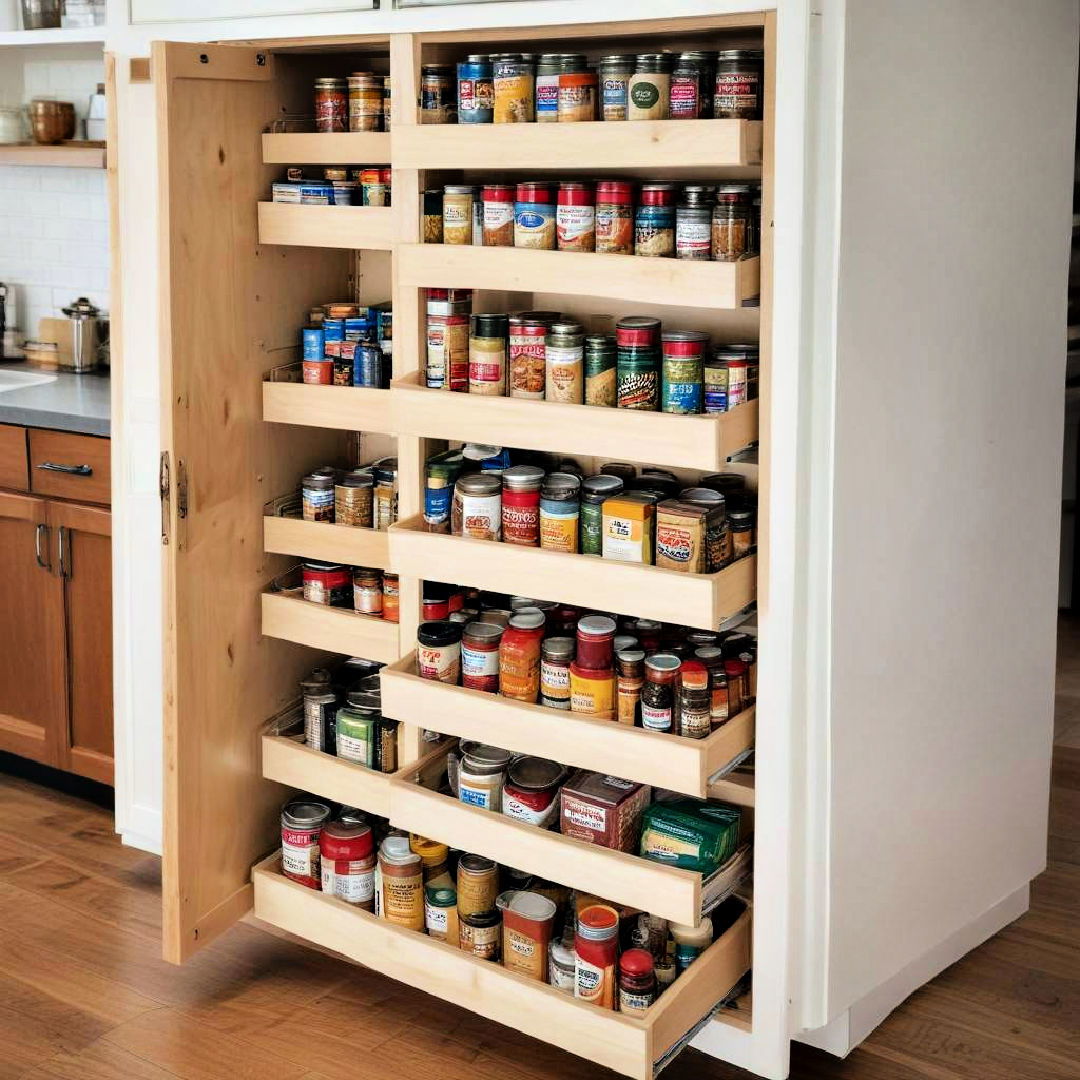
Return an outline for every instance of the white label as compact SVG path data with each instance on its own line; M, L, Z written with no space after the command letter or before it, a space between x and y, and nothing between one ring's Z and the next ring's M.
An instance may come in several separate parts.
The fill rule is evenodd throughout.
M314 878L318 876L319 858L319 848L317 844L300 846L283 843L282 848L282 864L284 872L300 877Z
M558 241L561 247L580 243L582 236L594 233L595 229L595 210L593 206L575 205L558 205L556 215Z
M501 537L501 494L486 496L463 495L460 499L462 524L462 536L471 538L498 541Z
M582 804L566 806L563 816L572 824L585 829L603 833L606 829L606 812L603 808Z
M519 800L509 790L504 790L502 812L506 816L525 823L542 828L550 827L556 816L558 805L554 798L549 806L539 810Z
M485 201L483 205L483 226L486 231L493 232L508 225L512 226L515 219L514 204L509 202L502 203Z
M602 558L621 561L643 562L643 545L640 533L635 540L634 533L634 520L615 517L604 517L602 528Z
M339 730L337 734L337 756L341 759L362 764L368 766L370 759L369 741L344 734Z
M438 933L446 934L448 930L448 908L436 906L426 902L425 905L425 924L426 928L429 932L434 931Z
M497 675L499 671L499 653L497 649L489 650L475 650L463 642L461 646L461 663L463 675L474 677Z
M374 897L374 867L366 871L357 869L361 864L356 862L340 861L324 859L322 863L322 892L339 897L350 903L369 903Z
M548 972L550 985L561 991L569 993L574 992L576 983L576 973L565 971L557 965L554 959L549 956Z
M575 970L575 983L574 994L576 998L595 999L602 986L606 970L598 967L577 956Z

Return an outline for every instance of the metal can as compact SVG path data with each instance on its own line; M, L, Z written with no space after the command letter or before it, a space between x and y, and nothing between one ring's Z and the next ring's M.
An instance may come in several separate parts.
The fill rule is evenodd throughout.
M473 54L457 65L457 95L458 123L463 124L492 123L494 118L494 97L493 66L485 54Z
M425 124L441 124L457 122L454 69L452 65L432 65L422 65L421 74L421 102L420 123Z
M652 411L658 410L660 402L660 320L645 316L626 316L616 323L617 356L616 361L616 407Z
M385 531L397 520L398 500L397 480L398 472L398 463L396 458L389 457L378 460L373 467L374 487L373 523L376 530Z
M478 314L471 315L469 347L468 389L470 393L492 396L504 396L506 388L508 321L508 316L504 314Z
M494 94L494 123L519 123L535 121L534 70L532 62L523 58L521 54L512 53L492 55Z
M379 388L384 385L383 360L382 351L379 345L365 342L361 342L356 345L354 356L353 371L353 385L358 387Z
M614 336L605 334L595 334L584 337L584 403L588 405L614 407L616 403L616 346Z
M606 121L625 121L628 117L628 98L630 77L634 69L634 58L630 56L610 55L601 58L598 71L601 118Z
M281 816L282 872L287 878L313 889L319 889L321 885L319 837L323 826L330 819L331 809L329 805L313 798L292 800L283 807Z
M304 477L301 484L303 520L308 521L332 523L335 519L334 480L333 475L315 473Z
M369 72L355 72L348 76L349 112L349 132L367 132L378 131L382 128L383 106L383 77Z
M336 524L354 527L373 528L373 501L374 479L370 473L357 470L343 476L335 485L334 518Z
M305 327L302 331L302 360L322 360L325 356L323 329L319 327Z
M634 186L628 181L599 181L596 190L595 221L596 230L595 249L597 253L628 254L633 253L634 219L632 204Z
M576 553L578 545L581 480L576 474L562 472L553 472L546 475L541 488L540 509L540 548L569 553Z
M498 867L494 861L477 854L464 854L459 858L457 885L459 915L470 916L495 910L498 891Z
M314 93L315 128L318 133L334 133L348 131L348 99L346 89L347 85L345 80L340 78L321 78L315 80Z
M482 187L482 218L483 246L493 247L504 246L514 247L515 237L515 211L514 186L507 184L489 184Z
M594 196L591 185L579 182L564 181L559 184L556 213L556 230L557 246L559 250L590 252L595 251L596 233Z
M641 185L638 208L635 215L634 254L639 256L658 257L673 257L675 249L674 221L674 185L665 183L654 183Z
M309 561L302 565L303 598L309 602L335 607L352 607L352 576L350 568L342 564Z
M333 754L335 750L336 714L338 698L332 687L330 673L323 669L317 669L301 683L304 724L304 742L309 748L321 752Z
M547 250L554 250L556 246L556 210L551 185L546 182L522 182L516 188L514 247Z
M446 185L444 189L443 202L443 244L468 245L472 243L473 235L473 203L475 195L475 188L469 185Z
M537 63L535 82L535 117L537 123L555 122L559 120L558 106L559 98L559 80L562 64L562 54L540 54Z
M545 386L545 339L550 322L531 313L524 313L509 317L509 397L543 399Z
M662 370L661 411L668 413L693 414L701 412L703 407L703 359L710 339L706 333L698 331L679 331L662 333Z
M716 77L713 116L719 119L760 119L762 104L763 52L759 50L726 50L719 53Z
M378 768L378 726L381 714L375 703L375 696L366 690L352 690L347 693L345 705L338 709L336 721L336 753L339 758L373 769Z

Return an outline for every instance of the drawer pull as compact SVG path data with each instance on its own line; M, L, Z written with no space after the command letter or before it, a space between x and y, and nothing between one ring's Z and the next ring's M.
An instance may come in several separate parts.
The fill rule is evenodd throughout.
M80 476L91 476L93 473L93 468L89 465L84 464L74 465L61 464L50 462L42 462L35 467L41 470L59 472L71 475Z

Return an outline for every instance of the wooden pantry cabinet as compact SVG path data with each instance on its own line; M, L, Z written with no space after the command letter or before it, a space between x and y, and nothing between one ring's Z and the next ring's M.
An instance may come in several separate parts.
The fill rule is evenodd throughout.
M1053 284L1051 218L1066 205L1071 165L1057 144L989 91L991 76L1019 47L1042 82L1037 100L1070 110L1075 93L1046 57L1075 65L1076 17L1051 0L1008 14L1005 39L977 31L977 4L920 17L886 0L810 17L801 4L636 21L443 30L441 13L385 13L381 34L235 43L155 43L153 57L160 154L166 750L164 953L182 963L249 911L270 924L493 1019L643 1080L691 1035L696 1047L767 1077L784 1078L793 1038L845 1053L918 984L1021 912L1045 842L1047 741L1020 722L1050 684L1053 589L1047 491L1028 474L1054 464L1055 386L1040 368L1020 390L1005 375L1025 333L1046 358L1055 346L1036 301L1002 305L1008 268L967 204L988 210L1027 261L1015 287ZM289 882L276 857L281 803L300 788L386 816L406 828L680 919L695 911L702 883L670 869L542 833L449 801L437 793L446 747L427 753L422 728L542 754L745 807L755 835L752 903L641 1020L598 1010ZM757 602L760 651L757 704L696 745L435 684L416 678L413 656L423 576L714 627ZM461 440L659 464L677 470L741 469L759 490L758 556L703 578L430 535L420 528L425 457ZM656 314L672 329L706 329L715 340L760 342L760 399L719 417L681 417L435 392L424 385L424 288L472 287L480 310L558 309L594 323L621 314ZM550 175L762 179L761 255L729 264L421 244L420 193L426 185L542 171ZM478 49L608 53L726 46L765 48L764 120L426 127L417 118L420 65ZM298 679L331 652L384 659L383 711L400 720L399 773L382 775L306 748L280 721L296 700ZM266 505L335 453L352 430L399 459L399 522L386 533L360 534L268 516ZM394 303L393 379L389 390L279 384L266 374L297 359L297 332L310 306L339 298ZM361 66L393 77L392 133L266 134L276 116L308 112L313 78ZM308 605L271 588L277 577L302 557L355 561L400 573L401 623ZM394 168L391 209L275 206L266 201L283 164L388 163ZM1024 511L1035 562L1017 548L1000 499L976 499L989 462ZM962 154L941 110L911 73L914 64L980 134ZM996 214L1016 159L1038 189L1016 218ZM1014 665L1001 652L1014 614L1031 630ZM1019 393L1027 455L1002 452ZM947 274L913 249L932 225ZM971 348L955 334L958 312L987 331ZM754 993L712 1013L751 968ZM753 776L723 769L753 747ZM904 374L924 379L922 394L896 393ZM756 443L757 463L731 465L731 455ZM896 109L901 95L914 95L918 117ZM1022 588L1002 567L1032 567ZM978 678L980 654L998 661Z

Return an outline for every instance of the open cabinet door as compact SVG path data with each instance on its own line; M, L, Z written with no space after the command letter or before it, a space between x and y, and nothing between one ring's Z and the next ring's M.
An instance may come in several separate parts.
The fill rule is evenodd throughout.
M279 170L262 165L261 134L273 117L310 108L308 77L276 70L272 54L246 46L156 43L152 55L158 108L161 242L161 358L165 677L164 956L179 963L231 925L251 907L250 867L276 845L277 809L286 792L261 778L258 732L266 720L297 695L297 679L319 659L301 647L260 636L260 591L294 560L262 553L263 504L287 489L326 452L326 436L310 430L262 422L262 373L294 358L298 331L311 304L346 295L351 252L258 246L257 206Z

